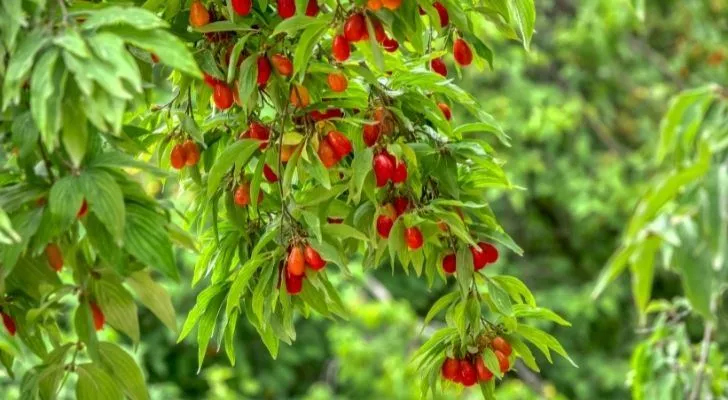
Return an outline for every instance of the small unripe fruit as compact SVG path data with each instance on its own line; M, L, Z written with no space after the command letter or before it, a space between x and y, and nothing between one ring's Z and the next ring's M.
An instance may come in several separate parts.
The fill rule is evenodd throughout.
M408 176L407 171L406 165L402 162L397 162L392 177L392 179L393 183L397 184L405 182Z
M14 336L17 330L17 328L15 322L11 316L1 311L0 312L0 316L2 319L3 324L8 332L10 336Z
M295 295L301 292L303 283L304 275L297 276L291 274L286 271L285 275L286 289L287 293L291 295Z
M456 269L456 254L452 253L445 256L442 261L442 267L445 272L449 274L451 274L455 273Z
M328 84L332 91L337 92L343 92L347 89L348 85L348 81L345 75L342 73L335 72L337 73L332 73L328 74L327 80Z
M486 382L492 380L493 376L492 372L486 367L482 358L480 355L477 355L475 359L475 365L477 373L478 380L482 382Z
M196 165L199 161L200 157L200 152L196 143L191 140L186 140L182 146L184 151L185 159L185 164L188 166L192 166Z
M497 351L496 349L495 354L498 360L501 373L504 373L508 371L510 367L510 365L508 357L498 350Z
M393 219L391 217L384 215L380 215L377 219L376 224L376 228L379 235L384 238L388 238L394 223Z
M49 265L55 272L60 272L64 264L63 256L61 250L55 243L51 243L46 246L45 251L46 257Z
M392 38L387 38L382 41L382 45L386 52L394 52L399 48L399 44L397 40Z
M316 16L319 12L319 6L317 2L317 0L309 0L305 11L305 15L311 17L312 17Z
M88 212L88 204L86 200L84 199L81 206L78 211L76 216L78 220L86 216Z
M346 39L350 42L356 42L363 39L367 31L366 22L363 14L358 13L350 16L346 21L344 25L344 35Z
M185 150L182 144L176 144L173 148L170 154L170 163L172 167L178 170L182 168L186 165L186 155Z
M378 122L369 123L365 124L363 128L363 141L367 147L371 147L375 145L379 138L381 130L380 127L381 123L377 121Z
M447 380L454 381L459 380L460 370L459 360L447 357L444 361L441 370L442 377Z
M405 235L405 241L407 245L410 250L416 250L420 248L423 244L423 236L419 228L415 227L405 228L404 237Z
M322 259L320 255L314 248L309 245L305 247L304 253L305 263L315 270L319 270L325 267L326 261Z
M271 57L271 61L274 67L279 74L285 76L290 76L293 71L293 67L292 63L290 59L284 55L280 54L276 54Z
M436 58L432 60L430 64L431 70L444 77L447 77L447 68L442 58Z
M350 56L350 43L344 35L338 35L333 39L332 46L332 54L335 59L340 62L346 61Z
M259 55L256 61L258 72L256 80L259 87L265 87L270 77L271 73L271 66L269 60L263 55Z
M386 153L380 153L373 157L373 169L375 174L376 182L377 187L381 187L385 186L392 176L394 172L395 167L390 158Z
M460 360L460 372L461 382L465 387L473 386L477 381L477 372L475 366L467 360Z
M213 94L213 99L216 106L222 110L225 110L231 107L234 101L232 90L229 86L223 82L217 82L214 87Z
M303 251L301 247L297 246L293 246L290 251L288 255L287 262L287 272L292 275L296 276L300 276L304 274L305 270L305 261Z
M283 19L291 18L296 12L295 0L277 0L277 8L279 16Z
M332 131L328 133L325 139L331 146L335 153L338 160L346 156L352 152L353 148L352 144L347 137L340 132L336 131Z
M494 338L491 344L492 344L493 349L499 351L505 355L506 357L510 356L512 352L512 348L510 344L503 338L499 336Z
M452 116L452 114L450 108L447 104L443 103L438 103L438 108L440 109L444 116L447 121L451 120Z
M391 10L395 10L399 8L401 6L402 0L382 0L382 5L386 8Z
M263 173L266 180L271 183L274 183L278 181L278 177L274 171L266 164L265 164L263 169Z
M103 312L99 306L94 302L90 303L95 330L98 331L102 329L105 323L105 317Z
M471 64L473 57L472 51L469 46L465 40L459 38L454 42L453 49L453 55L455 60L459 65L463 66L467 66Z
M310 96L308 90L304 85L296 84L291 87L290 97L290 101L292 105L298 108L304 108L310 104Z
M398 196L393 199L393 206L397 217L401 216L403 214L408 210L409 210L410 204L409 199L406 197L402 196Z
M153 53L151 53L151 62L155 64L160 62L160 60L157 54Z
M337 156L332 146L325 140L321 140L318 150L318 155L323 164L327 169L330 168L338 162Z
M252 6L252 0L231 0L233 10L237 14L241 16L246 16L250 13Z
M280 153L281 161L284 163L288 162L288 161L295 151L296 150L296 146L292 145L282 145L281 148Z
M208 11L204 5L199 1L194 1L191 5L189 17L189 24L193 27L198 28L207 24L210 22L210 15Z
M441 27L445 27L449 22L449 15L447 9L439 2L434 2L433 7L437 10L440 21L440 23Z

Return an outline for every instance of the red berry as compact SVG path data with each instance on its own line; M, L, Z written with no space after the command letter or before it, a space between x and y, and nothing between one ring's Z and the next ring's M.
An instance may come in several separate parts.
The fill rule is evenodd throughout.
M304 252L300 246L293 246L290 251L287 258L287 272L292 275L296 276L300 276L304 274L305 270L305 263Z
M203 76L204 80L204 83L211 88L213 88L214 90L215 85L220 81L206 73L205 72Z
M319 6L317 2L317 0L309 0L307 4L306 10L305 13L306 16L312 17L317 15L319 11Z
M60 272L64 264L63 256L61 251L59 247L55 243L51 243L46 246L45 251L47 260L50 267L56 272Z
M470 362L466 360L460 360L460 372L461 382L464 386L468 387L474 385L477 381L477 372L475 366Z
M443 103L438 103L438 108L440 109L444 116L447 121L451 120L452 116L452 114L450 108L447 104Z
M172 167L178 170L182 168L186 165L186 157L185 150L182 144L176 144L173 148L170 154L170 163Z
M430 65L432 70L433 71L439 74L444 77L447 77L447 68L442 58L436 58L431 61Z
M509 370L510 366L509 360L508 357L498 350L495 350L495 354L498 360L501 373L504 373Z
M452 253L445 256L442 261L442 267L445 272L449 274L455 273L456 269L456 254Z
M258 67L257 82L258 86L263 87L267 84L271 74L271 66L267 58L263 55L257 57L257 69Z
M475 365L477 373L478 380L484 382L490 381L493 377L492 372L486 367L482 358L480 355L477 355L475 359Z
M283 19L291 18L296 12L295 0L277 0L277 7L279 16Z
M343 92L347 89L348 85L348 81L346 77L343 73L336 72L328 74L327 80L328 84L332 91L337 92Z
M394 209L396 213L397 218L398 217L403 214L409 209L410 205L408 198L401 196L399 196L394 198L393 203Z
M441 27L445 27L449 22L449 15L447 9L439 2L435 2L433 5L434 7L437 11L439 16L440 22Z
M283 54L276 54L271 57L271 61L274 67L279 74L285 76L290 76L293 71L293 66L291 60ZM259 69L260 72L260 66Z
M473 261L474 270L477 271L483 268L487 263L485 253L481 248L479 243L478 246L471 246L470 249L472 255Z
M404 233L405 237L405 241L409 249L416 250L420 248L423 244L423 236L419 228L415 227L409 227L411 228L406 228Z
M270 133L269 129L264 125L260 123L256 122L252 122L249 127L241 136L241 138L249 138L259 140L263 142L259 146L260 149L265 149L267 146Z
M234 200L235 204L241 207L247 206L250 202L250 185L246 182L242 182L238 187L234 193Z
M484 254L484 257L487 264L493 263L497 261L499 257L499 254L497 248L491 244L480 242L479 245Z
M105 317L100 307L94 302L90 302L90 306L92 313L94 324L95 330L98 331L102 329L104 325L105 321Z
M347 137L340 132L336 131L331 131L325 138L331 146L335 153L338 159L340 159L352 152L353 148L351 143Z
M385 215L381 215L377 218L376 225L376 229L380 236L384 238L388 238L394 223L393 219L390 217Z
M232 6L235 13L241 16L246 16L250 13L252 6L252 0L231 0Z
M338 162L338 158L333 148L327 140L322 140L319 145L318 151L318 155L323 164L327 169L330 168Z
M344 35L338 35L333 39L332 46L332 54L335 59L340 62L346 61L350 56L350 44Z
M445 359L441 368L441 372L444 379L448 380L453 381L459 380L460 370L459 360L454 359L449 357Z
M285 274L286 287L287 293L291 295L295 295L301 292L302 288L303 280L306 275L297 276L291 274L287 272Z
M200 157L200 152L196 143L192 140L188 140L183 143L182 147L184 151L185 159L185 164L188 166L192 166L196 165L199 161Z
M383 43L387 38L386 33L382 24L379 20L375 18L371 18L373 29L375 33L375 38L378 43Z
M7 314L1 311L0 312L0 317L2 317L2 320L3 324L8 332L10 336L14 336L17 330L17 328L15 322L10 315Z
M405 182L408 176L407 171L406 165L402 162L397 162L392 177L392 181L396 184Z
M512 348L510 344L503 338L499 336L494 338L491 344L492 344L493 349L499 351L505 355L506 357L510 356L512 352Z
M391 179L395 168L394 164L390 158L389 155L383 152L376 155L373 159L373 167L375 175L377 187L381 187L385 186L387 182Z
M225 110L231 107L234 101L232 89L223 82L217 82L214 87L213 95L213 99L216 106L222 110Z
M367 33L366 21L363 14L356 13L350 16L346 21L344 25L344 35L349 42L356 42L363 39Z
M325 267L326 261L322 259L319 253L313 248L310 245L305 247L304 253L304 257L307 265L308 265L315 270L319 270Z
M368 123L364 125L363 130L363 140L366 146L370 147L375 145L379 138L381 130L379 122L374 122L372 123Z
M278 181L278 177L274 171L266 164L265 164L263 168L263 173L266 180L271 183L274 183Z
M463 66L467 66L471 64L473 56L472 51L469 45L464 40L459 38L455 42L453 46L453 54L454 58L459 65Z
M398 41L392 38L385 38L382 43L383 48L388 52L394 52L398 49L399 45Z
M88 204L86 200L84 199L80 208L77 213L77 219L81 219L81 218L85 217L88 212Z

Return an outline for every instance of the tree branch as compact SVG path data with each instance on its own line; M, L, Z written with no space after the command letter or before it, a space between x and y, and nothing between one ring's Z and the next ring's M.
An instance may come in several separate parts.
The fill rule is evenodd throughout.
M714 328L714 322L709 320L705 322L704 332L701 347L701 351L697 369L697 372L694 384L689 397L687 398L690 400L698 400L700 397L708 358L710 349L710 345ZM714 311L717 306L717 296L713 296L711 303L711 311Z

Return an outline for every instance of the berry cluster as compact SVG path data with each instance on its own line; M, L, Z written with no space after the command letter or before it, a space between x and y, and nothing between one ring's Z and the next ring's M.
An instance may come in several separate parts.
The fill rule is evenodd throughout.
M462 359L446 357L441 368L441 376L446 380L461 384L467 387L476 384L478 381L483 382L489 382L493 377L493 373L486 367L481 354L468 354ZM499 368L501 373L507 372L510 368L509 356L512 352L511 344L499 336L494 338L490 344L498 361Z
M187 140L183 143L179 143L174 146L170 154L170 163L172 167L179 170L187 166L194 166L199 162L200 156L200 152L196 143L191 140Z
M285 281L287 293L293 295L297 294L301 292L305 275L305 268L307 267L315 271L319 271L326 266L326 262L314 248L309 245L292 245L286 258L285 265ZM282 268L279 272L279 280L278 284L280 287L280 279L283 273Z

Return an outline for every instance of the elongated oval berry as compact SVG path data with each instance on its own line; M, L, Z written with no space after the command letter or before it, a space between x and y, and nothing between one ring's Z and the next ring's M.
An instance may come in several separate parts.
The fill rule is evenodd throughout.
M266 180L271 183L274 183L278 181L278 177L276 173L266 164L265 164L263 168L263 173Z
M259 55L256 61L258 71L257 78L257 83L259 87L265 87L270 77L271 73L271 66L269 60L263 55Z
M365 18L363 14L358 13L350 16L346 21L344 25L344 35L349 42L356 42L362 40L367 32L366 23Z
M174 169L179 169L183 168L186 164L186 155L185 150L182 144L176 144L173 148L170 154L170 163Z
M338 35L333 39L332 46L332 54L335 59L340 62L346 61L350 56L350 43L344 35Z
M386 215L380 215L377 219L376 224L376 228L379 235L385 239L389 237L391 230L393 226L394 222L392 218Z
M423 236L419 228L415 227L409 227L411 228L406 228L404 234L406 243L409 249L416 250L420 248L423 244Z
M408 175L406 165L402 162L397 162L392 177L392 179L393 183L397 184L402 183L406 181Z
M430 64L431 70L444 77L447 77L447 68L442 58L436 58L432 60Z
M392 176L394 172L395 167L389 156L385 153L380 153L373 157L373 169L375 174L376 182L377 187L381 187L385 186Z
M381 128L380 130L381 123L377 121L365 124L364 123L363 130L363 140L366 146L370 147L374 146L377 142L380 136Z
M301 292L303 283L304 275L297 276L291 274L286 271L285 276L286 289L287 293L291 295L295 295Z
M204 5L199 1L193 1L191 5L189 17L189 24L193 27L197 28L205 25L210 22L210 15L208 11Z
M210 75L206 73L203 74L203 79L205 84L212 89L214 89L215 85L219 82L219 80Z
M84 199L81 206L78 211L76 216L78 220L86 216L88 212L88 204L86 200L87 199Z
M452 114L450 108L447 104L443 103L438 103L438 107L441 111L446 120L451 120L452 116Z
M309 245L307 245L304 250L304 256L306 264L310 266L313 270L319 270L325 267L326 262L314 248Z
M279 15L282 19L286 19L292 17L296 11L295 0L277 0L277 10Z
M287 271L292 275L296 276L300 276L304 274L305 270L305 260L303 251L300 246L293 246L290 250L287 259Z
M405 213L405 212L409 210L410 206L410 202L408 198L403 196L398 196L393 199L393 206L396 213L397 218L398 217Z
M317 153L322 163L327 169L332 167L338 162L338 158L333 148L327 140L321 140L319 146Z
M346 156L353 151L353 146L349 140L343 133L336 131L330 131L326 137L326 141L328 141L335 153L338 159L340 159Z
M470 47L465 40L460 38L455 41L453 48L453 55L455 60L459 65L463 66L467 66L471 64L473 57L472 51Z
M477 372L475 366L470 362L466 360L460 360L460 368L461 382L465 387L473 386L477 381Z
M379 43L383 43L385 39L387 39L386 33L384 29L383 25L380 20L375 17L371 17L370 19L372 23L373 28L375 35L375 40Z
M250 202L250 186L248 182L242 182L237 188L234 193L234 201L236 205L242 207L247 206Z
M308 90L304 85L296 84L291 87L290 97L290 101L293 106L298 108L302 108L307 107L310 103L310 95Z
M51 243L46 246L45 251L46 257L49 265L55 272L60 272L64 264L63 256L61 251L59 247L55 243Z
M504 373L508 371L510 367L510 363L508 357L498 350L495 350L495 354L498 360L501 373Z
M98 331L102 329L105 323L105 317L103 312L97 303L91 301L90 306L94 323L95 330Z
M252 8L252 0L231 0L232 6L235 13L241 16L247 16L250 12Z
M382 0L382 5L386 8L391 10L395 10L399 8L401 6L402 0Z
M442 267L445 273L452 274L456 271L456 256L454 253L450 253L443 258L442 263Z
M222 110L225 110L231 107L234 101L232 90L229 86L223 82L219 82L215 84L213 92L213 99L216 106Z
M386 52L394 52L399 48L399 44L397 40L392 38L386 38L382 41L382 45Z
M291 60L283 54L276 54L271 57L271 61L274 67L279 74L285 76L290 76L293 71L293 66Z
M478 380L482 382L487 382L493 378L493 374L485 365L481 355L477 355L475 359L475 364Z
M305 15L311 17L316 16L319 12L319 6L317 0L309 0L306 8Z
M459 360L448 357L444 361L441 368L441 373L443 378L447 380L454 381L457 379L460 374Z
M182 146L184 151L185 157L185 164L188 166L192 166L196 165L199 161L200 157L200 152L196 143L191 140L186 140Z
M265 149L267 146L270 134L268 127L258 122L252 122L247 130L240 135L240 138L243 139L248 138L262 141L258 148Z
M3 324L8 332L10 336L14 336L16 332L17 328L14 320L10 315L5 313L5 312L0 311L0 316L2 319Z
M472 254L474 270L477 271L483 268L487 264L486 257L484 252L479 245L477 246L471 246L470 249L471 254Z
M346 77L343 73L336 72L328 74L327 79L328 84L332 91L337 92L344 92L348 87L348 81Z
M503 338L499 336L496 336L491 343L494 350L497 350L504 354L506 357L510 356L512 352L512 348L510 344Z
M440 25L441 27L445 27L449 22L449 15L447 10L444 6L444 5L439 2L434 2L433 7L437 10L440 21Z

